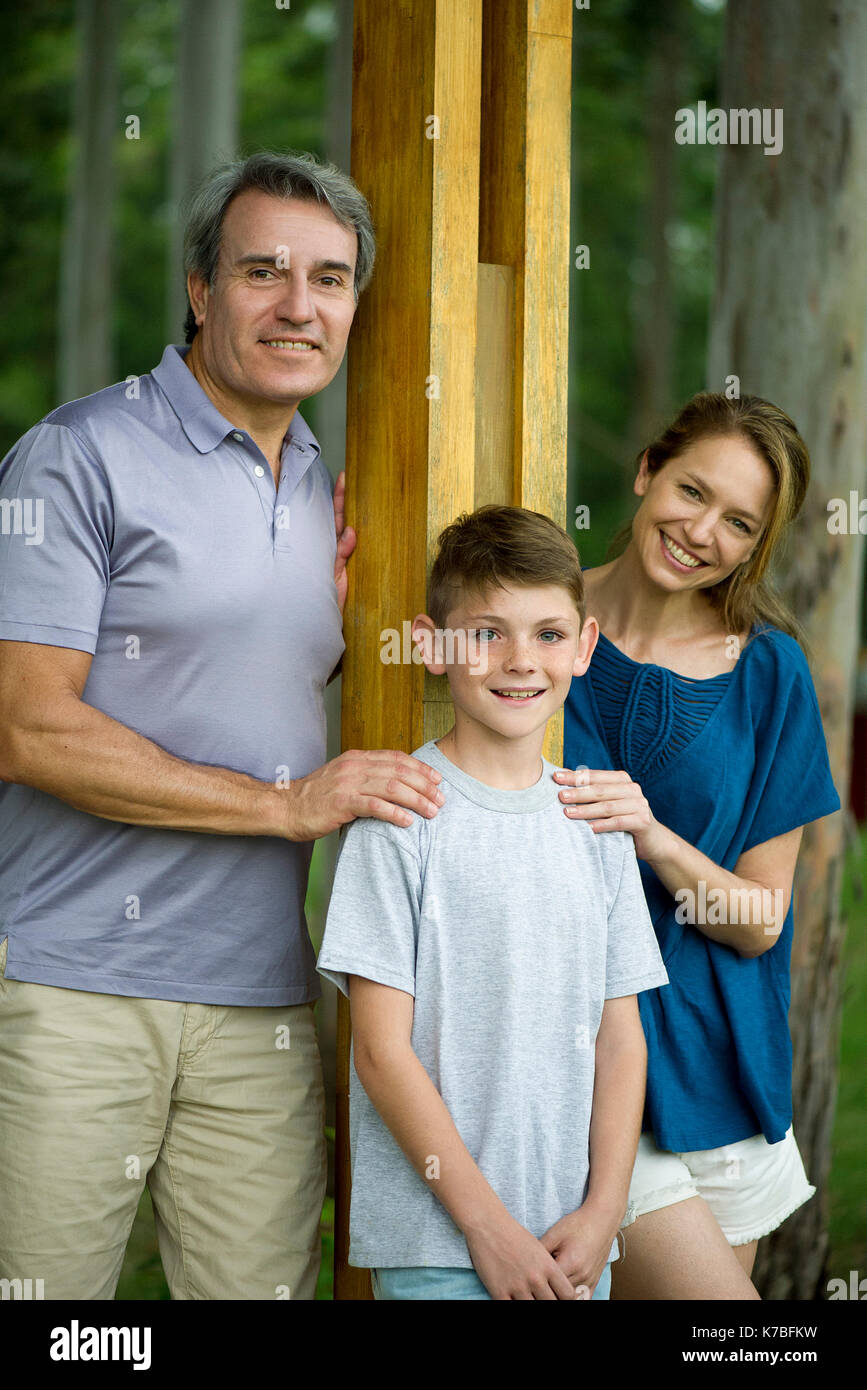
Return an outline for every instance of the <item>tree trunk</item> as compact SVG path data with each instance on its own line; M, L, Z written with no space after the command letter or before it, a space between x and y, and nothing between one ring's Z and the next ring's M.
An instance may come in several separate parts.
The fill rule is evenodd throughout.
M239 0L183 0L180 21L175 93L170 195L171 226L167 296L167 342L183 342L183 325L187 307L183 266L183 202L216 163L232 159L236 153L238 118L237 75L240 29Z
M654 19L654 41L648 58L646 120L648 171L647 218L642 243L646 250L646 282L637 286L634 322L636 365L637 369L630 456L650 442L670 417L672 402L672 369L675 303L671 283L668 235L674 211L676 146L672 137L671 94L678 92L681 63L681 0L663 0Z
M723 146L718 190L715 300L708 363L708 386L722 391L727 376L738 375L741 393L765 396L792 415L812 454L814 480L779 571L780 586L807 631L834 779L846 806L864 543L858 534L830 535L827 503L865 485L865 326L867 322L867 114L863 74L867 68L867 9L861 0L837 0L817 6L812 0L729 0L721 107L783 109L785 125L782 153L765 155L762 145ZM827 1188L836 1087L841 953L845 928L839 909L845 818L839 813L806 829L797 872L791 1025L794 1049L794 1122L796 1137L817 1195L760 1245L755 1279L762 1297L808 1299L826 1297L827 1265Z
M66 233L62 261L59 324L58 385L60 402L78 398L110 384L112 373L111 334L111 259L114 181L112 146L118 134L115 55L119 16L116 0L77 0L78 63L74 104L74 152L69 184Z

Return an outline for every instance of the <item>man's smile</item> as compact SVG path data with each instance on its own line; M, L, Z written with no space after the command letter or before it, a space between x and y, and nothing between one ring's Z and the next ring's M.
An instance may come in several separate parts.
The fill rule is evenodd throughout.
M260 341L266 346L280 351L309 352L318 349L318 345L307 339L281 338Z

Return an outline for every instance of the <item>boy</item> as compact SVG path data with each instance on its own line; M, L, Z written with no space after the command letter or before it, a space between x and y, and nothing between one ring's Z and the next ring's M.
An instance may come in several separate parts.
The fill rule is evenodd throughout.
M412 628L432 674L447 672L454 709L453 729L413 754L442 772L445 801L434 821L402 811L397 824L357 819L344 831L317 969L350 997L353 1034L350 1074L351 1203L349 1263L370 1268L377 1299L606 1299L641 1123L647 1055L635 993L668 983L641 889L632 837L619 831L596 835L586 821L568 819L542 748L547 721L563 705L572 677L585 673L598 637L598 625L585 615L581 565L570 538L548 518L521 508L488 506L445 528L431 578L427 615L418 615ZM440 650L443 628L459 650L462 637L477 654L472 661Z

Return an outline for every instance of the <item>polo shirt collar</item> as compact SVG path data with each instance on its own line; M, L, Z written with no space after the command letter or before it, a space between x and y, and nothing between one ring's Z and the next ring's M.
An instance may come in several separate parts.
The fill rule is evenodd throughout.
M184 362L191 345L168 344L159 363L150 374L168 400L189 440L200 453L208 453L237 428L224 418ZM310 448L316 456L321 452L318 442L307 424L296 410L285 439Z

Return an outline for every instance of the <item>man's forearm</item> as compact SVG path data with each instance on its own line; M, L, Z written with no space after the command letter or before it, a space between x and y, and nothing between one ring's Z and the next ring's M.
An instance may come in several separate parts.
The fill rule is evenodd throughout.
M407 1158L465 1235L486 1229L500 1219L509 1217L507 1209L484 1177L461 1139L447 1106L412 1048L408 1045L398 1055L393 1052L376 1060L355 1057L356 1070L368 1096Z
M185 761L165 751L156 744L83 701L70 699L41 720L41 726L9 736L12 753L9 780L29 785L57 797L77 809L110 820L140 825L217 834L288 836L287 789L229 769Z

